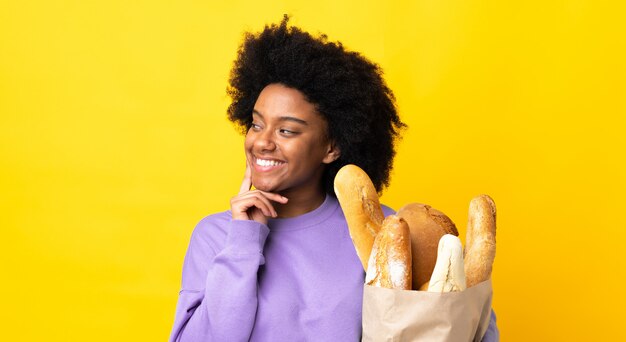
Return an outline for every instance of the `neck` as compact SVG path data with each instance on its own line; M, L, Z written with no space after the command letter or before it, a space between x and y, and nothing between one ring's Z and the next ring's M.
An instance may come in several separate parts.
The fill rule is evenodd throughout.
M326 197L326 193L321 189L316 189L316 191L302 193L304 192L292 193L288 191L279 193L283 196L288 198L288 202L284 204L273 202L274 207L278 215L278 218L286 218L295 217L312 211L322 205Z

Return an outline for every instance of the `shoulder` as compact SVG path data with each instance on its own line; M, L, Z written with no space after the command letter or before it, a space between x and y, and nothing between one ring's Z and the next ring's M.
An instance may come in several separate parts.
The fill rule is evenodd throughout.
M385 205L386 204L381 204L381 206L383 210L384 216L386 217L388 216L396 213L395 210L390 207Z

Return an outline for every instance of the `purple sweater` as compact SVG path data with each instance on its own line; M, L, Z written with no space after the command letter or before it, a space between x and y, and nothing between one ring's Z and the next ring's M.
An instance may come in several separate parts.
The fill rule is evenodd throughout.
M183 266L182 287L179 295L174 325L169 341L360 341L363 291L365 273L355 251L343 213L337 200L328 195L323 204L315 210L297 217L281 219L269 219L268 225L246 220L232 220L230 210L202 218L193 232ZM492 319L483 341L499 341L499 335L492 310ZM383 206L385 216L395 213L392 209Z

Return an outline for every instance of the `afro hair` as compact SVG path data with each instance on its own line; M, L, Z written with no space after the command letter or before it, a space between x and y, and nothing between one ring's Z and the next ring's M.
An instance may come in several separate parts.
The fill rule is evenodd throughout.
M259 34L245 33L231 72L227 92L232 101L228 108L228 117L245 134L251 125L254 105L261 91L269 84L277 83L299 90L326 120L328 124L328 135L341 152L340 157L326 167L322 180L323 189L329 194L335 196L333 184L334 178L340 168L348 164L355 164L367 172L379 194L388 184L395 154L394 143L401 129L406 127L397 114L395 97L384 81L382 68L356 52L347 51L340 42L329 42L325 34L315 37L295 26L288 26L289 16L285 15L280 24L267 25Z

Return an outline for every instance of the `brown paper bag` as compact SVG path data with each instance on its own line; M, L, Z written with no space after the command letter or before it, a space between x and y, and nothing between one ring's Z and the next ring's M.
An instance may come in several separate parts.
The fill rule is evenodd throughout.
M439 293L423 291L396 290L364 285L363 314L363 332L362 341L366 342L399 341L426 341L430 342L447 341L455 342L464 341L481 341L488 328L491 313L492 295L492 284L490 279L460 292Z

